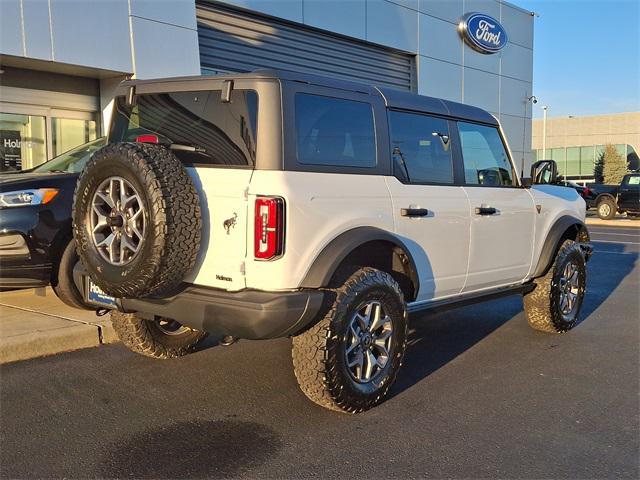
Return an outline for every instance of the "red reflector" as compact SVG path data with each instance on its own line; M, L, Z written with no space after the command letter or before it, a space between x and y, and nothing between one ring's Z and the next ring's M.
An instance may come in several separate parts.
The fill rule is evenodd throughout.
M159 143L158 136L156 135L147 134L143 135L140 135L136 137L135 141L138 143L155 143L155 144Z
M265 260L272 259L283 254L284 236L284 199L277 197L257 197L255 204L254 254L256 259Z

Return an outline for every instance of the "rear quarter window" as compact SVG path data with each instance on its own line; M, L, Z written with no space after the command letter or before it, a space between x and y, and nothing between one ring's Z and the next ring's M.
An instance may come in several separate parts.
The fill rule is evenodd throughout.
M220 91L205 91L136 95L134 105L127 105L124 97L117 97L109 142L135 142L139 137L152 135L158 138L158 143L168 146L183 163L251 167L255 166L258 99L256 92L248 90L233 90L230 103L222 103Z
M376 143L373 110L371 104L365 102L301 93L295 95L295 116L297 151L298 162L302 164L315 165L371 168L376 166Z

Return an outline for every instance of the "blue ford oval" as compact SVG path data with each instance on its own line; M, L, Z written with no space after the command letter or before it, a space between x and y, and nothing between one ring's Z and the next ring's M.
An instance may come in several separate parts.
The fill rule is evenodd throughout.
M503 26L495 19L488 15L480 13L471 13L464 16L460 24L460 29L465 39L474 48L485 53L495 53L501 50L507 44L508 38L507 34Z

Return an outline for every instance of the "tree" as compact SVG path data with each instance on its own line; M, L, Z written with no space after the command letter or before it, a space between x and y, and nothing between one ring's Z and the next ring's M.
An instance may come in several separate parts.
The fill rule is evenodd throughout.
M606 144L604 152L599 157L594 168L594 176L597 181L603 181L607 184L619 184L624 176L629 172L627 159L617 151L614 145L610 144Z
M603 171L604 167L604 151L599 154L594 166L594 178L597 183L604 183L604 175Z

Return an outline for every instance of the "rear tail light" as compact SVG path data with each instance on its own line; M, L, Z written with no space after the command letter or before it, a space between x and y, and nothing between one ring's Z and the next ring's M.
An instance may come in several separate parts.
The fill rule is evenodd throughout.
M258 197L255 202L255 221L254 254L256 259L263 260L269 260L281 256L283 252L284 242L284 199L277 197Z
M135 141L138 143L155 143L155 144L159 143L159 140L157 135L149 134L144 134L136 137Z
M590 196L592 192L591 191L586 185L582 192L582 196L585 197L586 197Z

